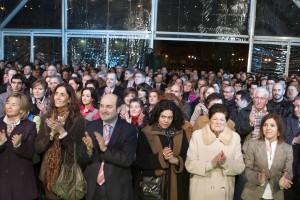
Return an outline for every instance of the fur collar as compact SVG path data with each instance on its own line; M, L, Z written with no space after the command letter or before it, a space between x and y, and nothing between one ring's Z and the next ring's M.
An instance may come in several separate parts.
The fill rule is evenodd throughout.
M213 141L217 138L215 134L212 131L209 124L208 124L202 129L203 135L202 133L202 138L205 145L209 145L209 144L213 143ZM222 143L226 145L226 146L230 144L232 137L232 131L226 126L224 130L220 133L218 138Z

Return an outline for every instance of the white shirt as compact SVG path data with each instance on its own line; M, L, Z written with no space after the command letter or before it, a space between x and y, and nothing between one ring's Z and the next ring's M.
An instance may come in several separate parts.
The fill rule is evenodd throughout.
M266 147L266 148L269 149L267 148L271 146L271 151L270 153L267 149L267 155L268 164L268 168L270 171L274 158L275 152L277 145L277 140L273 142L270 144L269 140L265 139ZM263 194L262 198L265 199L273 199L272 191L270 187L270 184L268 183Z

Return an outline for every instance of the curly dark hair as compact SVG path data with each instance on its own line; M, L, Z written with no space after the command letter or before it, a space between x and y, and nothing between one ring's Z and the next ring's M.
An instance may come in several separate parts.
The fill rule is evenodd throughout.
M77 114L80 112L79 104L74 90L70 84L63 82L59 84L55 87L52 97L51 95L51 101L49 115L47 116L57 115L58 111L56 106L55 105L54 97L57 89L60 87L64 87L65 88L70 100L70 103L68 104L69 112L69 117L72 118Z
M181 130L184 123L183 113L182 112L178 106L171 100L160 100L162 101L158 102L152 111L152 112L149 123L151 125L158 123L159 118L161 113L166 110L171 110L173 113L173 120L171 126L172 126L177 130Z

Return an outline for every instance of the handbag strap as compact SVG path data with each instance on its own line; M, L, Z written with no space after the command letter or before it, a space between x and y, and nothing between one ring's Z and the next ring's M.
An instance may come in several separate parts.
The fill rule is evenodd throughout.
M78 163L77 162L76 151L76 143L74 141L74 153L73 151L74 155L74 164Z

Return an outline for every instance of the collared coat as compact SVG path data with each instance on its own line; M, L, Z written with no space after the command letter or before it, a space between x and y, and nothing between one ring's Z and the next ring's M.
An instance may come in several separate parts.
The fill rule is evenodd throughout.
M192 200L204 199L211 200L232 200L233 198L235 181L235 175L241 174L245 167L241 150L240 138L238 134L232 131L226 126L223 132L222 131L217 139L216 135L211 131L209 123L203 128L193 133L192 138L189 144L189 148L187 154L187 159L185 165L188 172L190 172L190 182L189 199ZM211 160L222 151L223 151L226 157L226 161L223 165L213 169L211 167Z
M273 162L270 171L268 165L266 145L264 138L263 140L250 140L248 148L245 155L245 164L246 162L245 175L247 179L241 198L245 200L259 200L261 199L267 185L269 183L271 188L274 200L284 200L283 190L281 190L279 185L279 181L285 171L288 173L287 178L291 181L293 176L292 170L293 154L291 146L285 143L277 143ZM264 169L266 177L266 182L262 187L259 183L258 174Z
M38 197L37 187L34 174L32 158L35 152L34 146L34 142L37 135L35 123L32 122L26 119L27 120L21 120L20 124L17 125L12 132L8 137L6 143L0 146L0 200L30 200ZM22 141L20 147L14 149L11 139L14 134L22 134ZM5 122L3 122L4 116L0 120L0 130L7 130L7 126Z

